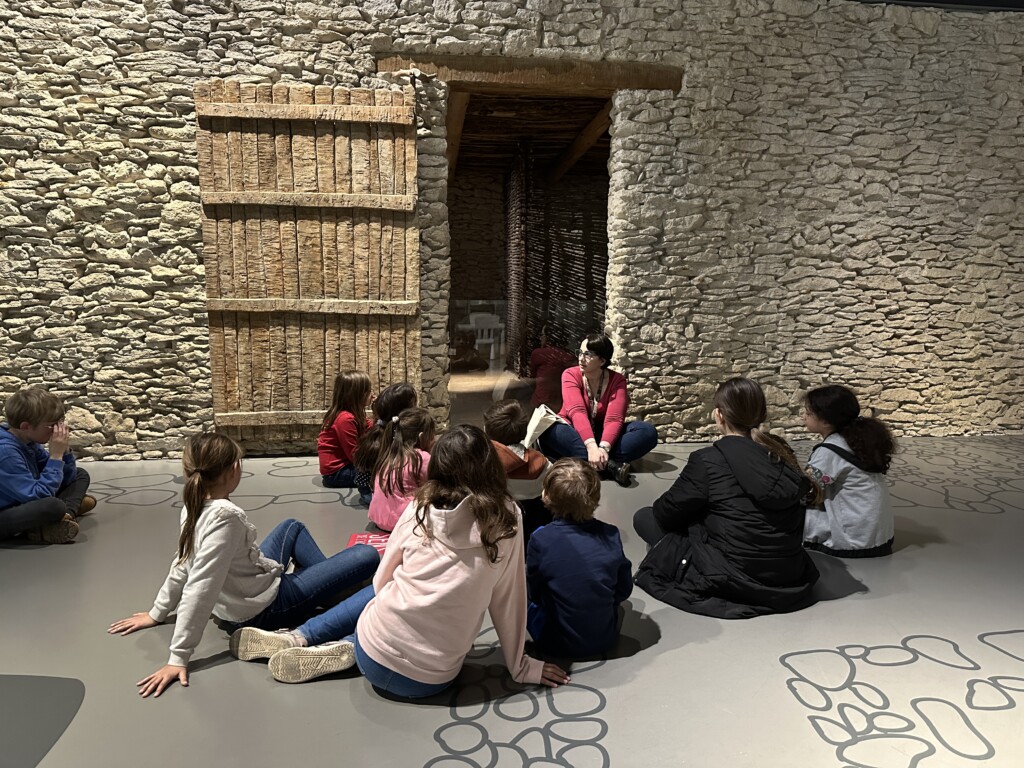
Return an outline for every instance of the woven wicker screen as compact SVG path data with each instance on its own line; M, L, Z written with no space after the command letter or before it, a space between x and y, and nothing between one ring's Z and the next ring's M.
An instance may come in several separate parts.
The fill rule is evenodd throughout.
M325 415L337 371L351 368L367 371L375 389L401 380L420 386L419 235L415 222L417 166L413 91L353 89L296 84L254 85L216 79L196 84L197 142L203 212L202 226L209 315L215 423L245 439L305 439Z
M607 235L607 211L608 177L597 174L568 174L554 185L543 184L536 174L529 174L526 197L525 256L525 324L517 369L523 376L533 340L538 337L542 327L546 327L549 344L573 351L587 334L604 330L608 260Z

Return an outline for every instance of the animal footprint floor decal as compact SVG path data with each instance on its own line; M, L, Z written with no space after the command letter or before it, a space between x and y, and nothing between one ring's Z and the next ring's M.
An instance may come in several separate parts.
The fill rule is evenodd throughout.
M914 768L919 765L966 766L983 764L999 767L999 745L986 734L992 717L1013 717L1024 723L1017 706L1024 704L1024 628L983 633L962 645L954 640L933 635L908 635L895 644L863 645L841 645L834 649L812 649L785 654L778 660L791 675L785 683L794 697L808 711L807 719L818 736L835 750L835 765L844 768Z

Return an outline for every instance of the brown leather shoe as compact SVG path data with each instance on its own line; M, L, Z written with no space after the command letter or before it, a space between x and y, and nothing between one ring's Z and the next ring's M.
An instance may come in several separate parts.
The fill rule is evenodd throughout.
M77 514L80 517L90 513L96 506L97 500L93 497L87 494L83 499Z
M67 544L72 542L80 532L78 523L66 516L63 520L56 523L46 525L36 529L30 530L25 533L25 541L32 543L55 544Z

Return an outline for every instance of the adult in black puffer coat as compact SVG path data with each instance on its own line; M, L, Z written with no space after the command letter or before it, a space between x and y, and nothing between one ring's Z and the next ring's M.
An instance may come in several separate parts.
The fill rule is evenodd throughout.
M715 395L713 417L724 436L711 446L694 452L673 487L654 502L654 506L637 511L633 527L653 548L637 573L636 583L658 599L689 612L724 618L741 618L800 609L813 602L811 591L820 574L802 546L806 494L812 487L785 441L756 429L766 418L766 402L760 386L750 379L733 378L720 385Z

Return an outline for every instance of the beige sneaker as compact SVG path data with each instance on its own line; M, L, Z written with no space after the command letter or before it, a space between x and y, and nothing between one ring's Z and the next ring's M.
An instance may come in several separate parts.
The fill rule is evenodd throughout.
M67 516L63 520L34 529L25 532L25 541L32 543L55 544L69 544L75 539L79 532L79 524Z
M355 648L352 642L343 640L316 646L287 648L276 653L269 660L269 671L276 681L287 683L299 683L346 670L355 665Z
M230 652L235 658L245 661L270 658L278 651L298 646L301 642L299 637L289 630L268 631L250 627L242 627L232 634L229 643Z
M88 514L93 511L97 504L97 500L93 497L87 494L83 499L77 514L80 517Z

